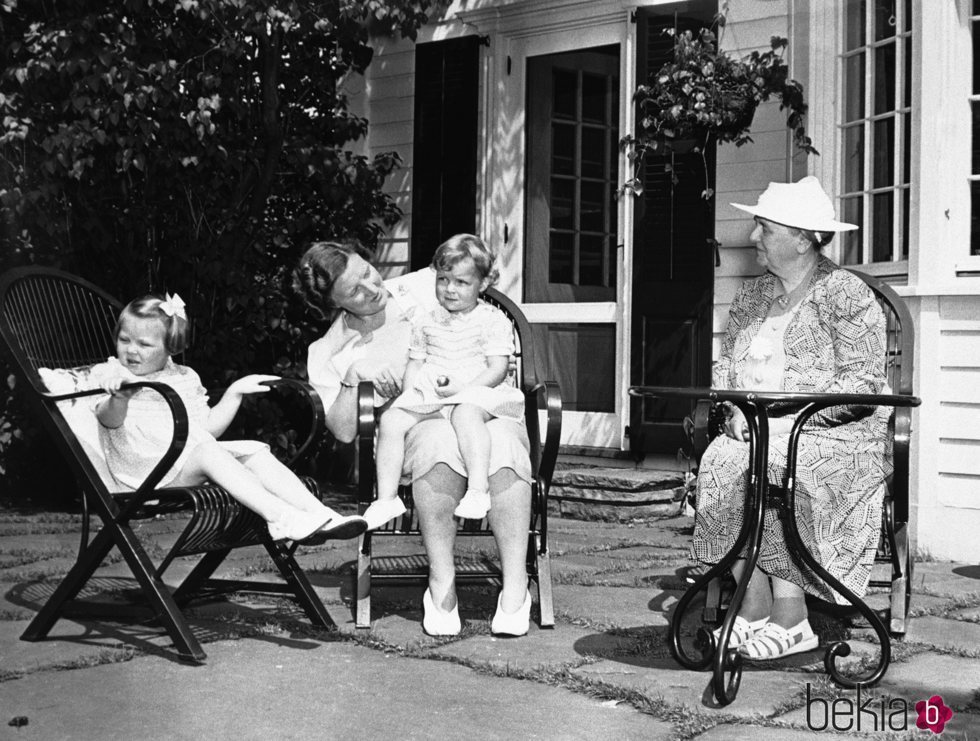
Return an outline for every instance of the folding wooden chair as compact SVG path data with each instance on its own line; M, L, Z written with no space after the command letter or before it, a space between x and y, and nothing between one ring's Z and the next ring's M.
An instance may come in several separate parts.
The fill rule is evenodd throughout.
M78 427L95 420L89 405L73 408L74 401L101 393L100 389L58 394L46 389L38 369L82 369L115 354L114 325L122 304L89 282L57 270L31 267L11 270L0 277L0 335L24 385L32 407L72 469L82 494L83 522L78 559L22 635L24 641L42 640L61 616L103 614L113 618L134 617L134 611L117 604L91 604L75 599L114 545L119 549L150 607L165 628L181 658L199 663L207 658L181 610L191 599L242 589L293 595L315 626L328 627L334 623L293 555L296 546L273 542L264 521L217 486L157 489L156 485L178 457L187 440L188 420L181 398L168 385L151 381L137 384L158 391L174 415L174 436L167 453L135 492L115 492L99 449ZM233 548L263 544L285 580L285 584L210 578ZM175 512L190 512L189 520L168 554L156 566L133 531L137 521ZM271 385L278 391L300 392L309 417L309 433L289 465L305 455L323 428L324 412L317 393L305 382L284 379ZM164 572L176 557L200 554L204 556L173 592L163 581ZM90 508L101 519L102 527L90 542L89 536ZM313 480L304 480L315 496L320 496Z
M883 508L880 539L875 562L890 565L890 579L871 579L870 586L890 588L889 632L895 637L904 636L912 592L913 553L909 530L909 449L911 430L911 407L894 408L889 425L893 471L887 480ZM883 311L886 321L886 378L891 394L912 395L914 359L914 328L910 314L901 297L888 285L875 277L856 270L850 270L870 287ZM698 461L712 438L720 431L710 412L710 403L701 403L695 411L693 436L695 457ZM704 617L707 622L720 622L726 596L732 592L716 579L711 582L707 591ZM779 488L772 481L770 491Z
M537 584L541 628L554 627L554 614L547 534L547 501L559 447L562 405L558 383L551 381L538 381L544 375L535 363L529 324L517 304L492 287L482 298L506 314L514 325L517 364L516 379L525 396L525 416L530 445L532 472L532 512L528 532L527 571ZM361 536L358 546L358 562L356 580L356 625L360 628L370 627L371 611L371 589L373 583L426 584L429 566L424 554L380 556L374 552L377 541L420 534L410 486L402 486L399 493L409 510L403 516ZM358 500L362 514L375 497L374 441L376 424L373 385L363 382L359 388L358 473ZM477 583L500 580L500 567L491 557L473 558L456 557L456 578L458 583ZM465 520L460 527L459 536L493 536L485 517L482 521ZM540 434L539 411L545 415L545 437L543 443Z

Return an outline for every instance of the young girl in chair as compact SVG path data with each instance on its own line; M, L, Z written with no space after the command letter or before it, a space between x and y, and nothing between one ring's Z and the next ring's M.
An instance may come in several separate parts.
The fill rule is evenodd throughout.
M195 370L173 362L171 355L181 352L187 344L188 324L183 301L176 295L162 298L150 295L134 300L123 309L115 326L116 357L92 369L109 397L95 407L108 468L119 484L136 489L165 454L173 434L173 421L168 405L156 391L146 388L123 388L124 383L136 381L159 381L173 388L184 402L189 420L188 440L175 465L162 477L159 487L194 486L210 480L266 520L271 538L314 544L332 538L351 538L366 530L366 522L360 517L344 517L320 502L292 471L274 457L267 445L256 441L219 441L215 438L228 428L246 394L263 393L269 390L262 382L278 379L267 375L248 375L231 384L215 407L208 407L206 393Z

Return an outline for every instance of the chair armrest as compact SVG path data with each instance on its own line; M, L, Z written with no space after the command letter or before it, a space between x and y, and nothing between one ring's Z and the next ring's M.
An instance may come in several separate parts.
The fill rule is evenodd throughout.
M141 381L122 384L121 389L134 388L149 388L160 394L170 410L173 420L173 435L169 445L163 456L132 495L127 495L118 516L119 521L127 519L136 508L155 496L154 491L161 480L176 461L186 446L189 426L185 405L177 392L169 385L158 382ZM96 393L105 393L101 389Z
M537 478L543 482L546 494L550 486L556 464L560 441L562 421L562 401L559 383L552 381L543 381L525 390L526 416L532 453L532 467ZM545 411L546 415L544 443L540 441L538 411Z
M297 392L307 405L310 418L310 425L309 432L305 440L298 446L295 454L284 463L291 468L313 452L315 443L319 440L322 435L326 425L325 412L321 397L312 385L306 381L294 378L280 378L275 380L263 381L262 384L274 389L289 389Z
M358 395L357 399L358 409L356 444L357 444L357 464L358 472L357 493L358 501L364 504L369 504L374 498L375 469L374 454L374 444L376 424L376 413L374 401L375 394L373 382L361 381L358 386Z

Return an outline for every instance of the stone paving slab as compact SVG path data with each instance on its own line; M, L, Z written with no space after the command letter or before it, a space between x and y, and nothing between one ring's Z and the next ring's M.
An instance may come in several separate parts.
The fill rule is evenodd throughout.
M594 632L567 625L560 625L552 629L543 630L532 624L531 630L526 638L519 639L493 636L488 633L448 643L433 650L431 655L451 658L472 665L486 665L512 672L524 672L541 669L551 669L555 670L586 664L593 660L593 651L617 652L624 642L616 637L605 635L596 637Z
M915 563L913 575L913 593L926 592L943 596L956 597L975 597L980 601L980 573L975 573L968 565L944 562Z
M667 626L669 619L669 613L679 597L679 593L645 588L640 589L620 587L591 586L586 588L555 585L554 590L554 601L561 611L564 620L571 622L583 622L593 627L618 628L634 628L640 626Z
M950 650L968 652L975 656L980 649L980 624L954 620L949 620L932 616L909 619L905 641L916 643L921 643L938 648Z
M207 666L189 667L157 657L146 657L118 665L97 667L80 672L59 672L35 675L3 685L6 716L25 716L29 722L15 733L18 741L64 739L205 738L282 739L349 738L401 739L464 738L476 741L506 738L591 740L596 738L661 739L672 737L672 726L621 704L614 705L560 688L485 675L447 662L404 658L344 643L312 643L303 650L271 641L212 644Z
M717 713L725 717L745 718L770 717L798 696L804 685L806 675L762 670L744 670L736 701L725 707L717 707L711 693L711 676L709 672L696 672L683 669L671 657L624 657L620 660L607 660L577 668L572 672L581 677L637 691L650 698L662 700L674 708L687 708L693 713Z

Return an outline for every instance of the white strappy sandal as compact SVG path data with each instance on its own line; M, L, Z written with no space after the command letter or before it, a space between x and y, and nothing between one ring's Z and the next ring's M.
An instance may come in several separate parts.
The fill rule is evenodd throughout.
M746 643L739 647L739 652L747 659L763 661L776 659L791 655L816 649L820 641L805 618L803 621L789 629L784 628L774 623L768 623Z

